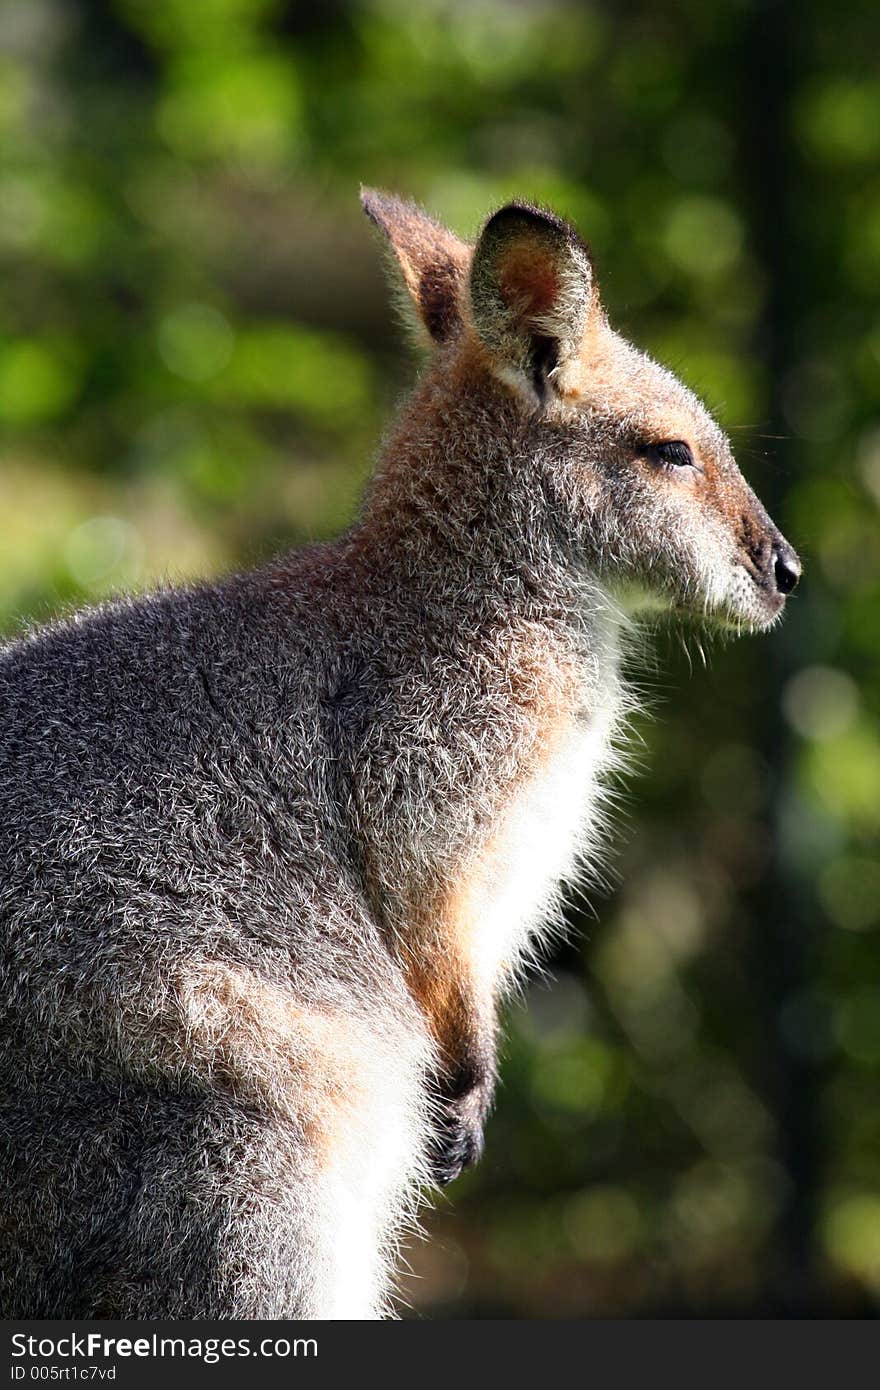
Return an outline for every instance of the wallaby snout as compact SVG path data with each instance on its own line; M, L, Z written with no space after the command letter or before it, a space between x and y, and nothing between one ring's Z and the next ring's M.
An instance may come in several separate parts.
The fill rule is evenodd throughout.
M779 618L788 596L796 586L801 573L800 560L739 472L725 440L720 451L706 452L693 509L696 517L703 517L703 527L695 526L701 538L694 551L697 573L702 572L703 584L716 585L715 618L724 624L763 630Z

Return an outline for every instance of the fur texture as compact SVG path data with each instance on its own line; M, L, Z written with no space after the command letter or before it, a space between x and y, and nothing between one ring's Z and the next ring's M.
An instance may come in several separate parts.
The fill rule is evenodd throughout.
M491 217L471 264L471 249L410 205L367 192L364 205L389 239L435 353L387 443L358 520L344 538L217 584L117 601L11 643L0 656L0 1134L0 1312L8 1317L371 1317L386 1313L395 1242L425 1180L446 1181L477 1155L494 1082L496 1005L554 913L561 879L596 859L602 789L630 703L619 669L625 593L743 626L769 626L797 575L797 561L743 481L718 428L682 384L616 336L602 315L588 252L560 219L518 204Z

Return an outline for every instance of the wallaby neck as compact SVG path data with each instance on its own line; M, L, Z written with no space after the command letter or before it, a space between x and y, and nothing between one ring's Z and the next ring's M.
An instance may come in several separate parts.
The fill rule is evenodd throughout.
M375 826L382 848L374 857L381 899L393 899L402 880L442 881L471 854L478 826L497 825L526 786L557 787L556 766L578 768L573 784L565 789L567 853L581 840L583 806L591 804L591 787L609 762L615 729L628 700L619 676L621 615L587 564L579 565L548 525L538 466L531 468L529 433L513 403L494 400L468 382L452 391L453 373L423 380L387 444L361 516L345 542L361 613L378 651L401 742L408 748L408 777L423 790L421 801L406 797L390 830L394 847L408 846L406 872L384 882L390 858L388 824ZM424 806L447 827L439 838L422 824ZM359 816L362 826L375 818L366 800Z
M451 608L491 625L513 621L538 623L580 642L593 636L595 625L616 628L620 619L586 552L579 554L555 530L530 430L515 402L486 374L457 370L455 363L430 371L415 390L384 447L360 516L348 539L351 554L366 571L422 607L426 620Z

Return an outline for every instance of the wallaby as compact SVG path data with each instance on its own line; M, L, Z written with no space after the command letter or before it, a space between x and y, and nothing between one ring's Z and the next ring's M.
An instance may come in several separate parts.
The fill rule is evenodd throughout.
M778 618L801 565L737 470L725 437L690 390L612 331L600 303L590 253L571 227L550 212L514 202L491 215L472 248L410 204L367 190L363 206L390 244L433 355L384 447L360 514L346 535L221 582L121 599L13 640L0 654L0 1057L0 1311L6 1318L363 1318L390 1312L395 1245L426 1183L446 1183L477 1156L493 1089L497 1003L555 911L560 883L597 854L602 785L629 702L619 663L625 612L642 599L735 629L766 629Z

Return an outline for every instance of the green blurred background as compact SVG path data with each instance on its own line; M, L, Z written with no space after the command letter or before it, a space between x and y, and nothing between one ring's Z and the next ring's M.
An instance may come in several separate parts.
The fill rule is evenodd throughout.
M379 251L356 204L359 180L415 196L464 235L509 194L541 199L574 218L594 248L605 298L618 325L681 373L716 409L751 480L805 560L806 576L781 631L689 656L676 634L659 634L653 718L644 718L614 891L572 903L573 940L511 1010L502 1085L482 1167L460 1180L427 1220L432 1241L412 1247L405 1296L418 1317L868 1313L880 1306L880 666L880 13L875 0L678 0L659 6L649 0L327 0L311 4L264 0L3 0L0 4L0 458L0 618L6 630L123 588L222 570L337 531L351 514L382 428L414 370L388 304Z

